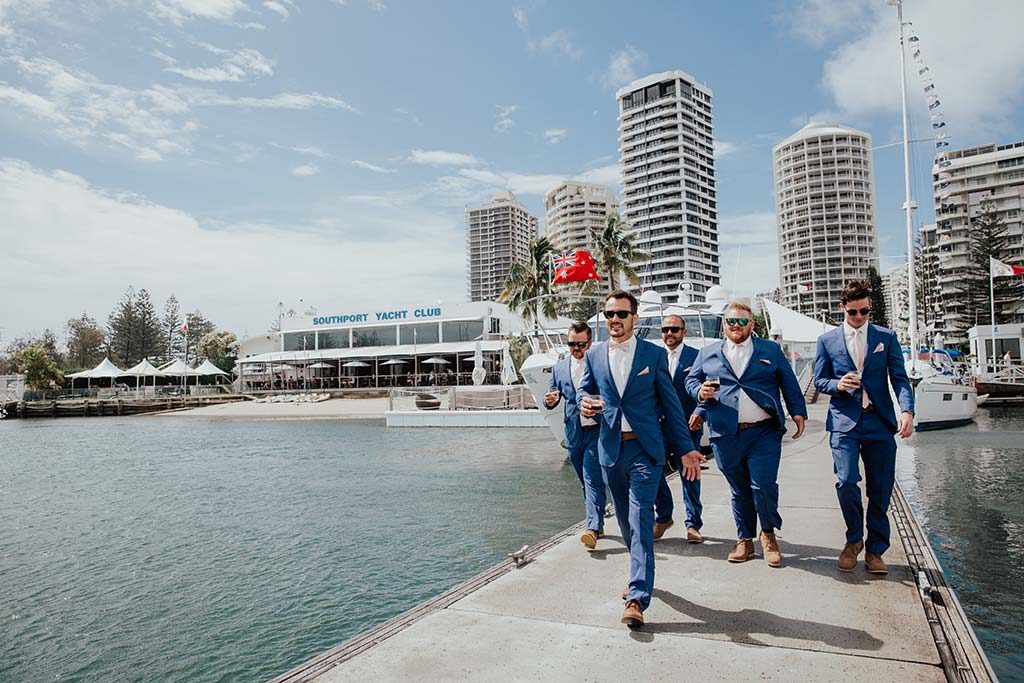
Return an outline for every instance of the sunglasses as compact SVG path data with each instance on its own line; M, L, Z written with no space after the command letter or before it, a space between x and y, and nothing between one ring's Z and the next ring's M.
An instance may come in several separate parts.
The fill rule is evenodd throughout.
M845 309L847 314L851 316L857 315L864 316L868 316L872 310L869 306L868 308L856 309Z
M573 342L571 341L566 343L569 348L576 348L581 349L586 348L586 346L591 343L589 341L581 342Z
M725 318L725 324L732 326L738 326L742 327L748 325L751 321L751 319L746 317L742 317L738 318Z
M677 326L665 326L660 328L663 334L668 333L676 334L683 330L684 328Z
M632 311L620 310L604 310L603 313L606 319L610 320L616 317L623 320L633 315Z

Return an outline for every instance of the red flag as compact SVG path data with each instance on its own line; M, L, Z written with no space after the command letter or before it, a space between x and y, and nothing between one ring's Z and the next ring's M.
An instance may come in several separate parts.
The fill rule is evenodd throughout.
M577 282L596 281L600 279L596 271L593 257L585 250L576 250L557 254L552 257L555 274L552 284L557 284Z
M992 277L1004 277L1009 276L1024 275L1024 267L1007 264L991 257L990 258L990 269Z

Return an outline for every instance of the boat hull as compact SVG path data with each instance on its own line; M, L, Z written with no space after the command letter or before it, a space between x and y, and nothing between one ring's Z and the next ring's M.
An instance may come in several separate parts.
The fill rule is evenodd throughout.
M972 422L977 412L978 400L978 391L974 386L963 384L946 375L935 375L920 379L915 386L915 431L927 431L953 428Z

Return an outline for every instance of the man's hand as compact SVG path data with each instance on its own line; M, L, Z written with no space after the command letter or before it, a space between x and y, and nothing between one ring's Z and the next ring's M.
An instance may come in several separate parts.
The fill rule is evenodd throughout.
M899 436L902 438L907 438L912 435L914 428L913 421L914 417L912 413L907 412L903 412L900 417L899 424Z
M793 434L792 439L795 440L799 439L804 433L805 427L806 418L801 415L793 415L792 418L797 428L795 433Z
M852 373L848 373L838 380L838 386L837 384L839 390L851 392L860 388L861 384L856 374Z
M681 458L681 462L683 471L682 474L687 480L691 481L700 480L700 465L707 460L699 451L694 450L684 454Z
M704 419L698 414L694 413L691 416L688 422L688 427L691 432L696 431L702 429L704 423Z
M702 385L698 395L701 401L706 401L715 397L717 386L708 382L702 383Z
M556 389L545 393L544 398L546 406L549 408L553 407L558 401L560 397L560 391Z

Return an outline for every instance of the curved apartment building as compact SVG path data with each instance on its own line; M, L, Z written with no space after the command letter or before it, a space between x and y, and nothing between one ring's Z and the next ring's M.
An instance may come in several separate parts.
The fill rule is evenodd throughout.
M545 200L546 215L545 232L556 253L581 248L594 253L593 230L599 231L604 227L607 214L617 211L617 200L614 192L610 188L599 185L567 180L563 182L547 194Z
M837 322L842 320L838 302L841 290L850 279L866 277L870 267L877 264L877 237L870 135L839 124L812 122L778 144L773 151L781 294L783 305L814 317L827 310Z

